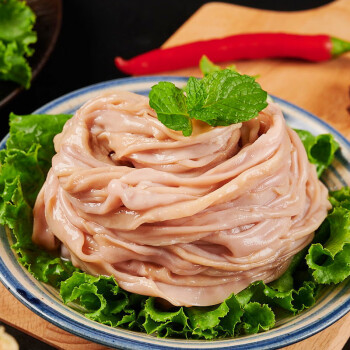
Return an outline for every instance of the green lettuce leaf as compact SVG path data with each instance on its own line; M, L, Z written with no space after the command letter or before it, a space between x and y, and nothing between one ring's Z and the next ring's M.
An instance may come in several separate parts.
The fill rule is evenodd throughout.
M315 136L309 132L305 130L301 130L295 129L301 140L305 148L310 162L316 165L317 174L320 177L325 169L331 164L334 158L335 153L338 149L339 145L331 134L323 134Z
M17 0L0 0L0 80L10 80L20 84L26 88L30 87L31 74L31 69L25 57L30 56L34 53L34 49L29 46L37 41L37 35L33 30L33 26L35 22L35 15L31 9L27 6L25 2Z
M0 165L0 192L2 189L7 179L14 179L18 177L24 197L30 206L33 207L35 201L40 187L36 184L43 184L46 176L41 169L38 162L38 150L40 149L40 145L34 143L27 152L22 151L18 149L10 149L6 151L0 151L6 154L3 161Z
M39 191L45 179L49 164L54 152L52 139L55 134L61 132L64 122L71 116L61 115L48 119L52 116L17 116L11 115L10 137L7 143L7 150L0 150L0 224L6 226L11 229L15 241L13 248L18 255L19 260L38 280L49 283L54 286L58 286L61 281L67 279L75 269L70 262L64 261L34 245L31 239L33 223L32 209Z
M240 326L241 330L241 333L248 334L254 334L260 331L267 331L275 325L275 314L268 305L261 305L257 302L253 302L248 304L244 307L244 312L242 322Z
M95 321L115 327L135 323L136 317L136 313L131 301L129 299L129 293L121 290L113 277L100 276L96 277L80 272L74 272L72 275L60 284L60 293L64 303L78 303L80 307L84 309L85 316Z
M338 207L344 208L350 210L350 187L345 187L340 190L332 192L330 192L330 196L329 199L331 203L333 208Z
M51 165L51 159L55 153L53 141L54 136L61 132L65 122L73 116L71 115L62 114L56 115L34 114L21 116L11 113L10 116L10 136L6 144L7 150L16 149L25 150L29 150L33 143L38 144L37 156L39 165L43 172L45 172L45 176Z
M340 190L330 193L330 200L334 207L318 231L319 232L316 236L317 242L310 247L306 260L308 265L312 271L312 275L317 283L324 284L337 283L341 282L350 275L350 212L349 208L350 196L349 197L350 189L346 187ZM320 233L322 240L317 237Z
M169 311L165 311L156 306L155 298L148 298L141 313L145 320L142 324L142 328L149 334L155 333L161 337L183 337L191 339L204 339L209 340L242 334L250 334L269 329L273 327L275 323L275 317L273 311L266 305L262 305L255 301L249 301L245 302L243 299L239 301L237 296L233 295L220 304L208 307L176 307Z
M149 334L156 333L160 337L171 337L169 336L177 337L181 336L186 337L190 336L191 331L190 327L188 323L188 317L185 313L183 307L174 308L177 310L171 311L166 311L156 307L156 298L147 298L144 307L141 314L146 319L142 324L145 331Z
M11 181L6 180L0 195L0 224L6 226L11 229L15 242L12 247L18 256L18 260L39 280L50 284L57 287L61 281L66 279L76 270L71 263L54 256L36 246L31 240L33 220L32 209L25 199L20 180L20 176L18 176Z
M6 226L12 230L16 240L15 246L18 248L33 248L34 246L31 239L33 219L32 218L32 209L25 200L20 182L19 175L14 178L5 180L5 182L1 182L2 188L0 198L0 224Z
M278 279L272 282L267 285L261 281L255 282L236 296L241 303L256 302L281 308L293 314L297 314L305 309L310 307L315 303L318 292L318 289L312 279L311 273L304 273L305 269L304 265L307 249L304 249L293 257L291 264L282 276Z
M221 332L221 327L218 327L221 321L228 313L231 310L225 301L218 305L207 307L191 307L186 310L189 317L190 323L193 330L192 333L200 338L211 339L217 338ZM241 314L243 314L243 312L239 306L237 315L237 317ZM237 324L240 319L239 317L236 323ZM233 328L235 326L233 323ZM234 332L234 328L232 332Z
M29 89L31 77L31 69L27 61L24 57L19 48L17 42L11 42L6 44L0 40L0 80L6 80L13 81L25 87Z
M28 55L32 55L33 50L29 48L29 45L35 43L37 39L36 33L32 29L36 19L34 13L24 1L14 0L0 0L0 40L4 42L15 42L19 45L20 53L24 52Z

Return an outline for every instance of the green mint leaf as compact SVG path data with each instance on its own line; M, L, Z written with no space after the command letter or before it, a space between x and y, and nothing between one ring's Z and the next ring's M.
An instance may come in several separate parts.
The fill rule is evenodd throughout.
M216 65L205 55L203 55L200 60L199 65L201 71L204 76L209 74L215 71L219 71L221 70L220 66Z
M187 110L191 110L195 109L198 105L200 105L204 104L206 96L206 93L202 87L202 85L201 80L194 77L190 77L187 83L185 90L187 99L186 100Z
M156 112L159 120L170 129L182 131L185 136L191 135L192 131L191 119L195 119L203 121L212 126L225 126L249 120L257 116L259 112L267 106L267 94L253 78L228 69L208 73L202 80L190 77L187 85L184 91L177 88L174 84L167 82L161 82L154 86L149 95L150 105Z
M242 75L236 72L226 69L227 70L217 71L205 76L197 87L197 94L189 94L190 86L188 89L188 99L189 113L190 117L203 121L213 126L225 126L249 120L257 116L259 112L267 106L267 94L260 86L253 77ZM198 96L206 96L200 99L195 98Z
M219 71L223 69L220 66L216 65L205 55L203 55L200 60L199 65L201 71L204 76L205 76L216 71ZM235 65L229 65L231 66L228 66L225 68L237 72L237 69Z
M157 113L157 117L164 125L173 130L182 131L184 136L190 136L192 132L192 124L187 112L186 101L186 97L183 92L173 84L169 82L160 82L153 86L149 95L150 105Z

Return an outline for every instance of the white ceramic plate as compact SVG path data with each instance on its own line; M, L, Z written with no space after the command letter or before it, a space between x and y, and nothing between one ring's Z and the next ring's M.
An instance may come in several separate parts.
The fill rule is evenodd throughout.
M4 228L0 226L0 278L2 282L16 298L33 311L50 322L72 333L98 343L114 348L122 349L145 350L157 349L161 350L170 349L226 349L245 350L254 349L258 350L280 348L309 337L327 327L344 315L350 310L350 279L339 285L328 288L314 306L297 316L280 321L274 329L266 332L239 338L213 341L191 341L171 339L161 339L141 333L112 328L92 321L66 306L62 303L56 290L51 287L37 281L18 263L10 247L13 238L6 233ZM281 106L288 124L292 127L309 130L314 134L327 133L332 133L340 144L341 152L337 152L336 158L332 165L323 177L324 181L330 189L336 189L350 183L350 144L340 133L318 118L302 109L283 100L274 97L275 101ZM159 81L171 81L180 87L184 85L187 79L179 77L162 77L126 78L93 85L68 94L44 106L35 112L44 114L72 113L76 110L87 100L99 94L115 89L121 89L147 95L151 87ZM0 143L0 149L5 147L6 138Z

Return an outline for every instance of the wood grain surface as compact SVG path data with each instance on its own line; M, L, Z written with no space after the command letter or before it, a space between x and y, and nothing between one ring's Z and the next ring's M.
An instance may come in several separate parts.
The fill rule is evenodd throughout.
M349 93L350 77L350 54L328 62L316 64L294 60L270 60L242 61L234 62L240 72L252 75L260 75L259 82L270 93L303 107L328 122L349 138L350 134L350 116L348 110L350 103ZM340 0L317 9L299 12L277 12L252 9L223 3L210 3L200 8L163 46L168 47L187 42L212 38L217 38L237 33L270 31L277 32L312 33L326 33L350 40L350 0ZM12 296L4 287L0 284L0 319L60 349L79 350L101 350L107 348L72 335L52 325L30 311ZM286 350L341 350L346 342L350 335L350 313L332 326L322 332L294 345L284 348ZM166 73L173 75L200 75L198 68L191 68L185 70Z

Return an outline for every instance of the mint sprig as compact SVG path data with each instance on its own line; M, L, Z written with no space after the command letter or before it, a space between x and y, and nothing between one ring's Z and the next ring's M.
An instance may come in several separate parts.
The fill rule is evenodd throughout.
M167 82L159 82L157 85L153 86L149 95L150 105L157 113L157 117L164 125L173 130L182 131L184 136L190 136L192 132L192 124L190 120L186 103L186 97L183 91L176 87L173 83Z
M192 133L192 120L194 119L203 121L212 126L225 126L249 120L257 116L259 112L267 106L267 93L260 86L253 77L243 75L229 69L218 71L214 71L208 74L202 79L190 77L185 89L181 90L172 83L168 82L161 82L153 86L149 95L150 105L156 112L159 120L168 128L182 132L184 136L190 136Z
M223 69L220 66L216 65L205 55L203 55L200 60L199 65L199 67L203 75L205 76L215 71L219 71ZM226 67L226 69L229 69L237 72L237 69L235 65L233 64L231 65Z
M199 67L203 75L205 76L215 71L220 71L221 69L221 67L217 65L214 64L207 56L203 55L200 60L199 65Z

